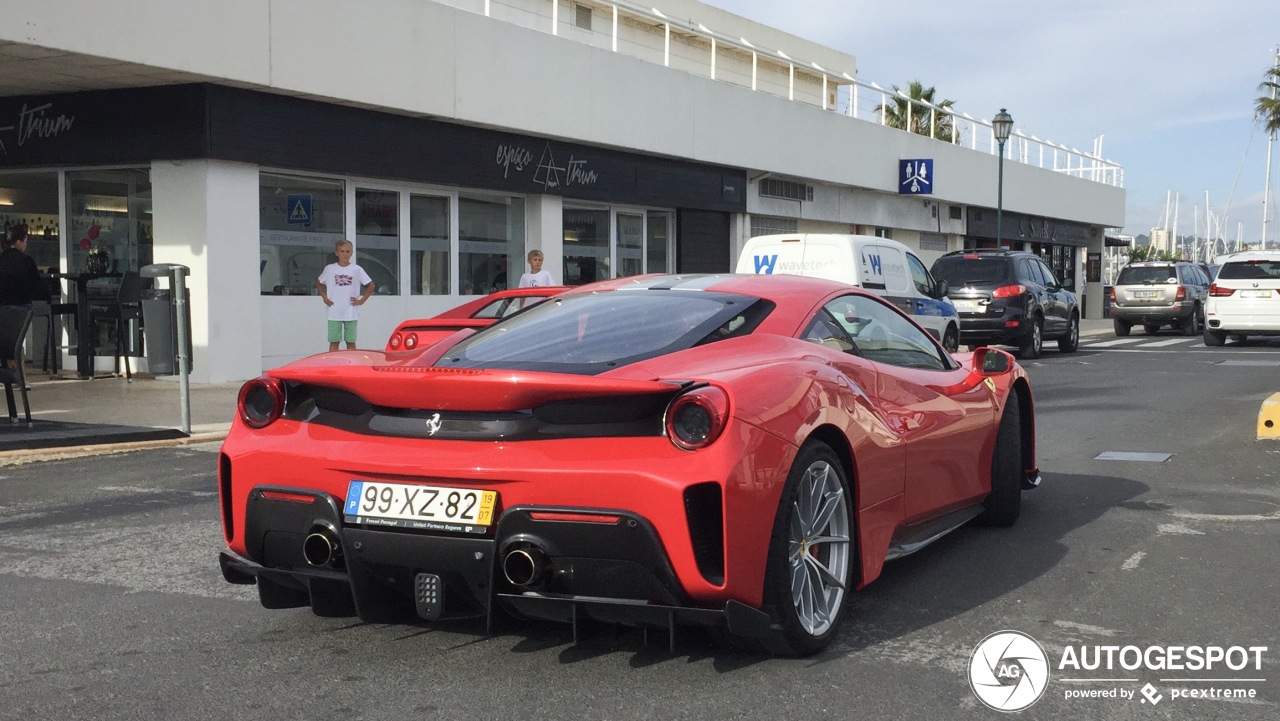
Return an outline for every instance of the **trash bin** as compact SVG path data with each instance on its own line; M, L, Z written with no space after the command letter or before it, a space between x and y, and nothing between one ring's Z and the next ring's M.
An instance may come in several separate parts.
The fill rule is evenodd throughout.
M178 317L172 287L143 290L141 301L145 341L144 345L149 371L154 375L175 375L179 373L178 354ZM168 278L175 269L185 276L188 268L173 264L153 264L142 267L141 274L145 277ZM190 328L190 291L184 287L185 299L184 307L186 328ZM192 356L190 336L188 332L186 352L189 372Z

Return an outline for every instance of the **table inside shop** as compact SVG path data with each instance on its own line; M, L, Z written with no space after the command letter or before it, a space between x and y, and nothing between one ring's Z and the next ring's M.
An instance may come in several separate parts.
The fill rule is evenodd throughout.
M89 285L92 281L107 278L121 279L124 274L116 272L98 273L82 272L84 273L60 273L55 276L73 282L75 289L74 301L76 308L76 337L77 377L81 379L92 379L94 374L94 359L96 351L97 330L93 322L91 307L93 298ZM113 288L109 302L116 302L116 292Z

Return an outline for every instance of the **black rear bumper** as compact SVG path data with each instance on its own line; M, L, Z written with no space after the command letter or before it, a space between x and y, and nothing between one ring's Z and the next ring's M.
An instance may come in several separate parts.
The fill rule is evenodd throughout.
M585 620L667 629L680 625L727 626L735 635L758 636L769 633L768 615L733 600L718 609L693 606L680 586L653 527L646 519L623 510L516 507L504 510L496 526L485 536L445 535L344 523L337 502L326 494L292 488L260 486L250 493L245 524L246 557L223 550L219 564L228 583L257 583L262 604L269 608L310 606L319 615L355 615L367 623L386 623L421 618L491 617L499 609L517 616L573 623ZM502 560L511 550L537 548L544 559L536 581L519 587L502 573ZM330 564L314 565L303 555L303 541L313 532L329 533L341 550ZM438 578L443 590L439 613L425 615L415 596L423 573ZM570 512L594 519L587 521L565 520Z

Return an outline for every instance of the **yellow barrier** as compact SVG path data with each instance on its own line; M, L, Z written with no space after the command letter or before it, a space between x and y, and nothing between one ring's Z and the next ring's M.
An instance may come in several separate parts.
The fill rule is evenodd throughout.
M1280 391L1273 394L1263 401L1258 417L1257 428L1257 439L1280 439Z

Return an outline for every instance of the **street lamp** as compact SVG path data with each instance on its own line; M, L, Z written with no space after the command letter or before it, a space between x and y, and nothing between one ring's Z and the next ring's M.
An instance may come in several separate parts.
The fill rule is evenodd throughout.
M996 238L998 247L1002 247L1002 203L1004 147L1010 135L1013 124L1013 119L1007 112L1005 108L1001 108L999 113L993 118L992 123L994 134L999 147L998 176L997 219Z

